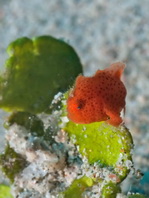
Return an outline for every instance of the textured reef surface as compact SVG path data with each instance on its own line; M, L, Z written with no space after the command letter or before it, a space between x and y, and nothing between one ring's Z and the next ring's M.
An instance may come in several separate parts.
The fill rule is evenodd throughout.
M6 63L6 70L0 78L0 92L1 96L0 105L1 108L10 112L8 117L4 124L6 131L6 138L7 144L4 152L0 156L0 165L3 172L10 181L12 196L20 198L57 198L114 198L119 197L140 198L145 196L139 195L123 195L120 185L128 175L130 171L135 172L132 157L133 141L130 132L124 125L116 126L111 125L103 121L86 124L78 124L69 120L67 116L67 105L68 91L72 86L77 76L82 73L82 65L76 53L70 45L62 41L49 36L43 36L32 39L22 38L11 43L8 48L8 52L10 56ZM11 191L4 188L4 186L0 186L0 191Z

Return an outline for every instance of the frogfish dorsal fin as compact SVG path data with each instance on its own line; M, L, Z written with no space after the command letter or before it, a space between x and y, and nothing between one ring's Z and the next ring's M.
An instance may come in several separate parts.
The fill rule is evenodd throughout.
M108 71L112 74L110 75L115 75L113 76L120 78L125 68L125 64L121 62L118 62L111 64L109 68L108 66L107 70L106 68L105 71Z

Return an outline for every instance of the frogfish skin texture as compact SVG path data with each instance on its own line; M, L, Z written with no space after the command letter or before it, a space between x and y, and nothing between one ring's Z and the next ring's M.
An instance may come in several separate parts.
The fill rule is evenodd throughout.
M125 64L121 62L116 63L112 64L107 68L103 70L99 70L91 77L86 77L81 75L77 77L75 84L73 88L70 92L67 102L67 106L68 118L72 121L79 124L88 124L93 122L106 121L110 124L114 126L119 126L123 121L120 114L123 109L125 110L125 105L126 89L123 83L120 79L125 67Z

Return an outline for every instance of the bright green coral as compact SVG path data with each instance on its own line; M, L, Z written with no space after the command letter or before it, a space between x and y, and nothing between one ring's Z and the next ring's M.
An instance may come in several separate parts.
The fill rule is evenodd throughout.
M6 71L4 75L0 77L0 94L2 99L0 101L0 107L6 110L11 111L16 110L21 111L25 111L33 113L47 112L49 111L49 107L54 96L56 94L60 91L66 91L73 83L78 74L82 72L82 67L79 58L73 48L69 45L63 41L54 38L50 36L43 36L35 38L32 40L26 37L18 39L10 44L7 50L10 56L6 63Z

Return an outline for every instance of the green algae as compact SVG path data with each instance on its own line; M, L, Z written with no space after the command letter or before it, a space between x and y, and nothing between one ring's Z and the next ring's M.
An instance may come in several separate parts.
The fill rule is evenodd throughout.
M28 112L33 113L49 112L49 107L53 99L54 95L60 92L66 91L73 84L75 79L82 71L82 66L79 58L73 48L69 45L63 41L54 38L50 36L43 36L35 38L32 40L26 37L18 39L9 45L7 51L10 57L6 62L6 72L0 78L0 92L1 98L0 103L0 107L8 111L24 111Z
M8 145L10 144L8 144L5 149L5 152L4 153L0 155L0 165L2 170L12 183L14 182L14 179L17 174L23 170L27 163L25 159L19 154L14 151L14 149L13 149Z

